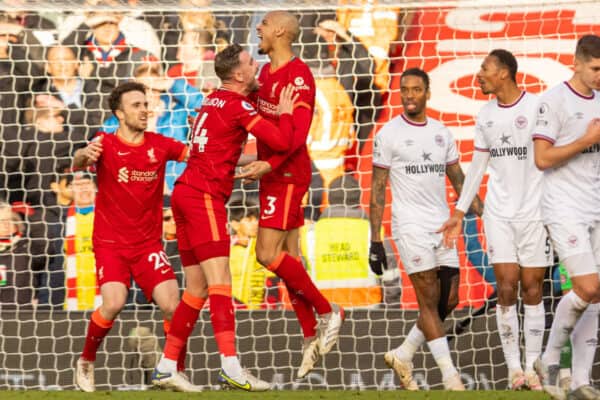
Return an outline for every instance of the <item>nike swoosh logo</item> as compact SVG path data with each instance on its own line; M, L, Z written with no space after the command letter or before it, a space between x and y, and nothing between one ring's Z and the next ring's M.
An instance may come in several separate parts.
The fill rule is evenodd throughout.
M221 373L221 377L230 384L234 386L243 390L249 391L251 388L251 387L250 383L246 381L247 382L243 385L239 384L239 383L234 381L227 376L225 374Z
M155 373L154 378L155 379L162 379L171 377L172 374L170 373Z
M268 216L262 215L261 218L261 220L265 220L275 217L271 215L272 216Z
M169 272L169 270L167 269L163 270L161 270L161 274L165 274Z
M130 154L130 152L122 152L118 151L117 154L120 156L122 156Z

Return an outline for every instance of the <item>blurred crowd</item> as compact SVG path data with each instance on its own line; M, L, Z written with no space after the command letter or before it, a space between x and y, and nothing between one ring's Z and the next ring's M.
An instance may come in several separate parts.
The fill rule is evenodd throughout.
M136 1L129 1L129 10L106 11L115 5L113 1L89 0L87 11L40 13L34 11L0 12L0 307L50 307L54 309L92 310L98 300L91 238L96 187L93 172L70 171L73 152L87 144L97 131L114 132L117 125L106 104L109 91L124 81L135 80L145 84L150 113L148 129L187 143L190 116L194 117L205 95L220 86L213 67L214 56L227 44L236 42L255 50L255 26L262 20L262 12L209 11L210 0L181 0L181 12L135 9ZM316 109L308 141L313 164L313 181L306 203L302 245L305 264L317 284L336 302L349 307L399 304L401 287L398 267L390 245L390 270L384 274L383 284L368 268L369 229L355 173L363 146L371 134L388 93L390 53L399 43L401 34L400 9L373 7L371 1L366 8L303 11L299 14L302 30L296 53L312 68L317 88ZM230 228L233 235L231 264L234 296L242 308L288 307L284 285L255 261L254 246L258 219L256 185L238 183L230 203ZM169 198L174 182L186 165L173 162L167 166L163 220L166 249L176 272L182 277ZM131 298L131 307L142 307L146 300L138 290ZM244 153L253 154L256 146L249 138Z

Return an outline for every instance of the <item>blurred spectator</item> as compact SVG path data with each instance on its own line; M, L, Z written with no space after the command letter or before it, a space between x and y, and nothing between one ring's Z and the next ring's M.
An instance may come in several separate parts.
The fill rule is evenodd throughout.
M135 8L135 4L131 4L132 8L129 12L111 13L117 16L119 29L123 34L128 44L132 46L143 50L151 54L159 60L162 54L161 46L161 42L152 25L143 19L143 10ZM82 24L86 24L91 27L94 22L93 20L94 16L107 14L105 11L98 8L103 6L114 7L118 7L121 5L119 1L113 0L87 0L86 2L89 10L96 9L95 11L81 12L68 16L60 25L59 30L59 41L63 40L70 35L73 31L78 29Z
M37 284L34 272L39 269L29 251L29 239L24 235L25 229L21 219L17 213L13 212L11 206L4 201L0 201L0 308L4 309L16 306L32 306L34 302L34 295Z
M67 291L65 310L93 310L97 308L101 300L96 282L96 271L94 254L92 246L92 237L94 214L94 208L97 188L93 177L90 173L79 171L74 173L71 185L72 189L73 201L68 210L64 245L65 255L66 287Z
M181 0L180 5L189 7L189 9L179 12L179 27L183 32L198 31L207 31L213 37L217 52L228 45L232 39L227 26L223 20L216 18L215 14L206 8L213 2L210 0Z
M347 30L361 42L375 61L375 82L378 88L384 92L388 90L390 81L389 68L389 59L390 45L398 40L402 33L400 29L400 10L398 6L379 4L377 0L340 0L339 4L362 5L362 7L338 7L337 12L337 19L343 28Z
M127 42L124 34L120 29L119 25L125 15L121 13L102 11L94 11L85 13L85 22L72 32L62 41L63 45L70 46L78 53L81 64L78 75L85 78L92 77L100 81L100 92L107 94L119 84L133 77L133 73L139 65L149 61L154 61L158 59L150 53Z
M36 12L32 10L25 11L21 10L19 11L6 11L5 14L16 23L20 25L22 29L20 33L20 42L24 46L27 59L36 65L37 70L43 70L45 57L45 48L55 42L54 31L57 28L53 22L41 16Z
M233 232L230 256L230 266L232 281L232 296L249 309L258 309L265 307L266 279L276 276L260 265L256 259L255 247L258 228L259 208L257 203L248 201L233 200L228 206L230 226Z
M378 305L383 301L386 305L399 305L401 289L400 282L400 273L392 248L388 242L386 246L388 257L388 270L384 272L381 285L370 269L368 262L370 235L370 224L366 213L360 206L361 189L357 181L351 175L344 175L333 180L329 188L328 194L330 206L324 210L317 222L301 230L301 243L302 251L307 262L309 272L315 283L329 301L345 307L360 307Z
M332 66L328 65L324 68L313 71L316 87L315 110L307 141L310 156L323 178L323 187L327 188L332 180L344 174L344 162L346 153L355 140L353 106L349 96L339 81Z
M165 76L159 64L155 63L141 65L135 72L135 80L147 86L146 97L148 104L148 131L153 131L186 143L189 129L188 115L196 116L195 109L201 106L203 96L199 90L191 86L183 79L174 80ZM185 167L185 163L167 162L166 185L168 193L172 191L175 181ZM102 131L110 133L114 132L118 126L118 119L113 114L104 124Z
M55 199L53 193L50 189L51 183L56 181L56 172L69 168L71 163L71 154L79 148L85 146L86 142L85 131L71 131L70 127L65 125L60 102L53 97L49 97L49 107L40 108L36 107L27 110L25 119L28 124L23 127L18 134L15 152L21 159L21 170L23 186L19 189L25 189L24 201L34 206L52 204Z
M319 36L323 37L330 46L330 56L341 84L347 91L354 107L354 121L360 150L372 130L379 113L382 97L380 90L375 83L375 65L373 59L363 44L349 32L338 22L334 20L326 20L320 22L315 31Z
M5 14L0 13L0 137L4 143L3 133L17 129L17 123L21 122L21 111L25 106L31 83L36 76L41 76L42 69L29 61L27 57L27 49L22 42L23 28L17 20Z
M104 118L105 113L102 107L102 98L98 87L100 82L91 78L85 79L78 76L79 62L73 50L68 47L57 45L48 48L46 69L48 78L41 82L36 91L41 94L35 95L35 106L40 107L50 107L52 99L47 98L51 96L58 101L57 107L64 109L64 115L66 122L73 130L83 131L82 136L90 139L101 125Z
M201 90L204 94L208 94L220 86L220 81L214 70L214 61L215 53L213 49L213 38L209 31L202 30L192 31L183 32L177 47L177 59L180 63L175 65L169 69L167 75L174 79L185 78L189 84Z

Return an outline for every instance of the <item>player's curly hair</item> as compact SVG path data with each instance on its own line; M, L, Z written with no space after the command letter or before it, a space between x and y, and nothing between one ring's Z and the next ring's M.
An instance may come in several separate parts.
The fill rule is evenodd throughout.
M129 81L118 86L113 89L109 95L108 102L111 112L115 115L117 109L120 109L121 103L122 95L128 92L135 91L141 92L145 94L146 90L146 86L138 82L133 81Z
M429 90L430 84L430 79L427 73L423 70L415 67L416 68L410 68L404 71L401 75L401 79L405 77L406 76L416 76L421 78L422 79L425 86L425 90Z
M508 69L512 81L516 83L516 76L518 68L518 64L516 59L513 54L509 51L504 49L493 49L488 55L493 56L498 60L499 66Z
M227 80L231 77L232 71L240 65L240 53L244 50L242 46L236 43L235 43L228 46L216 55L214 65L215 72L218 77L223 81Z

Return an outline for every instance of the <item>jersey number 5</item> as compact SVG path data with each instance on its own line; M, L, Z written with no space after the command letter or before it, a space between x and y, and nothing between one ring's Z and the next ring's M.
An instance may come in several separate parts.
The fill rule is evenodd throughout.
M194 127L193 139L192 141L193 145L198 145L198 152L205 152L205 147L208 141L207 133L207 129L203 128L202 127L207 117L207 113L205 111L201 116L198 122Z

